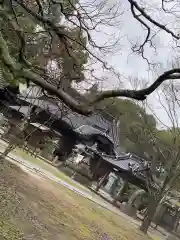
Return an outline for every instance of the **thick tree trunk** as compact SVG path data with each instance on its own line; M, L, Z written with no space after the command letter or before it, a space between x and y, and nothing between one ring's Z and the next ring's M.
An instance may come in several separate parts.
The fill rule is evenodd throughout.
M156 212L157 207L159 203L159 200L154 200L152 199L149 204L148 207L147 212L145 216L141 226L140 225L140 230L145 233L147 233L148 229L149 228L154 216Z

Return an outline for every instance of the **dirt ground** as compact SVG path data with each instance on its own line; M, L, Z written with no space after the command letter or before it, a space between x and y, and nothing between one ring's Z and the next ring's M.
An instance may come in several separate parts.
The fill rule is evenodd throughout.
M145 240L150 238L141 234L135 227L122 218L100 207L53 182L41 178L35 175L31 175L23 171L18 167L6 161L0 164L0 240L14 240L19 239L30 240L34 239L39 240L81 240L85 239L90 240L136 240Z

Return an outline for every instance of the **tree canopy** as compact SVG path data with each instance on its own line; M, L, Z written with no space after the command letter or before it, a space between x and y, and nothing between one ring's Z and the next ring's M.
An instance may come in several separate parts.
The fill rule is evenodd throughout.
M71 82L75 81L79 82L85 79L83 69L84 65L87 61L87 53L83 52L83 48L74 42L72 42L69 50L74 57L73 59L69 54L65 47L60 44L58 37L52 32L45 31L42 27L27 14L19 4L12 1L13 12L6 24L2 23L9 17L7 16L1 19L2 25L2 35L4 39L8 39L7 44L10 54L21 61L24 68L28 62L36 66L40 70L44 69L44 75L45 73L45 69L47 69L49 79L52 84L66 89L71 86ZM62 15L58 11L58 4L51 4L47 10L46 14L50 17L54 24L62 20ZM83 36L78 27L70 29L66 29L62 24L64 31L71 35L72 38L76 39L81 39L84 45L86 45L86 38ZM13 81L18 81L22 79L15 79L11 75L9 70L1 60L1 64L5 79L9 80L13 78ZM62 2L64 10L69 14L72 14L74 10L73 5L70 4L68 0ZM33 1L29 1L26 5L32 9L37 8L37 4ZM16 15L16 24L13 23L13 14ZM74 58L78 60L75 65ZM5 6L8 11L8 4ZM49 6L44 5L44 9ZM12 31L13 27L17 30Z
M124 149L124 150L128 152L132 152L143 157L147 157L146 154L152 154L152 146L150 146L150 132L156 131L156 121L154 117L146 112L144 109L134 102L130 100L121 99L117 99L111 100L113 99L108 99L103 102L105 109L117 119L120 121L119 128L119 132L120 144Z

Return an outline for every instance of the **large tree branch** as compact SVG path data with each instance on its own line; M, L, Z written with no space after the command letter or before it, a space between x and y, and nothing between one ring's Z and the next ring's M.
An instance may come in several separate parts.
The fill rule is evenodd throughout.
M95 99L94 99L90 102L90 106L94 105L94 104L103 100L107 98L118 97L125 97L137 100L141 100L142 101L146 99L148 95L149 95L155 91L164 81L174 79L180 79L180 68L176 68L165 72L156 79L155 82L148 87L140 90L120 90L122 89L104 91L96 95Z
M22 67L20 63L16 63L11 57L9 53L8 47L1 33L0 34L0 58L5 65L9 68L14 77L14 79L19 79L24 78L31 81L39 86L43 89L56 96L61 100L70 108L74 111L80 114L87 115L91 113L93 111L90 109L86 109L78 103L77 102L76 100L71 97L61 89L58 89L51 84L47 82L41 77L30 69L25 69L27 68Z
M89 102L88 106L80 104L61 89L58 89L51 84L47 82L41 77L30 69L23 68L20 63L16 63L11 57L9 53L8 47L1 33L0 34L0 58L3 62L10 70L13 74L15 78L24 78L29 80L46 90L50 93L58 97L62 101L70 108L74 111L80 114L87 115L92 114L92 108L90 107L106 98L115 97L125 97L138 100L144 100L149 95L153 92L165 81L169 79L180 79L180 68L170 70L165 72L160 76L157 79L153 84L148 87L141 90L123 90L119 89L117 90L105 91L97 95L93 101Z
M59 38L62 44L65 48L70 57L73 59L73 54L69 51L71 47L69 42L73 42L81 47L94 59L101 63L105 69L111 70L115 75L119 76L113 68L108 66L108 64L96 54L92 51L79 39L74 38L64 31L64 28L56 24L49 18L40 13L42 11L37 12L30 8L24 1L20 0L14 0L22 8L32 17L41 24L42 24L44 28L48 31L50 30L54 32ZM145 46L148 42L150 45L150 47L154 47L152 41L153 37L157 34L151 34L151 30L150 23L162 30L172 35L173 38L179 40L179 35L175 33L165 25L161 24L148 14L144 8L140 7L136 1L132 0L127 0L130 4L132 13L135 19L141 23L147 30L147 34L143 43L138 47L137 46L133 47L133 51L139 52L142 56L147 62L149 64L151 64L146 56L145 58L144 49ZM73 15L79 23L79 27L81 32L86 32L87 37L89 43L92 47L100 49L94 42L91 38L88 29L83 23L83 18L78 11L72 3L72 6L77 13L77 16ZM67 18L68 22L77 27L78 25L76 22L69 18ZM66 18L66 14L63 9L62 4L59 3L61 7L61 11Z
M71 55L69 51L70 47L68 43L68 40L73 42L80 46L81 47L91 56L103 65L104 68L107 69L114 71L113 68L108 66L106 62L105 62L86 46L80 39L78 41L77 39L72 37L64 31L64 27L62 27L53 23L50 19L35 12L28 7L27 6L22 0L13 0L15 1L32 17L41 24L48 30L50 29L52 31L59 37L59 39L66 49L67 53L68 51L69 56L73 58L72 53ZM77 26L74 22L73 26L74 24L77 28ZM90 42L92 43L92 39Z
M179 35L177 35L172 31L169 29L164 25L155 20L147 13L146 12L144 9L145 8L140 7L136 1L132 0L128 0L132 7L133 5L141 14L146 20L150 22L154 25L163 30L169 34L173 36L172 37L178 40L180 39ZM141 25L142 23L142 19L141 21L136 17L137 20L140 21Z
M17 59L17 61L10 55L7 43L6 42L1 33L0 34L0 58L5 66L9 69L15 79L19 79L23 78L31 81L58 98L70 108L74 111L80 114L87 115L91 114L93 109L92 108L95 104L107 98L118 97L124 97L143 101L149 95L153 92L165 81L169 79L180 79L180 68L176 68L165 72L157 78L155 82L148 87L140 90L133 90L127 89L125 90L121 89L106 91L104 91L96 95L96 96L93 100L89 101L89 104L80 104L68 94L61 89L58 89L48 82L39 74L34 72L34 67L31 63L27 62L25 58L22 59L24 44L24 37L22 31L18 25L17 22L13 22L13 18L5 15L10 13L6 12L3 12L3 9L1 9L1 17L4 13L3 19L4 18L8 19L11 23L11 25L14 29L18 35L21 41L21 59ZM53 23L47 19L46 20L42 16L37 14L33 16L32 11L28 13L30 14L38 20L43 22L48 25L49 28L57 33L59 37L64 37L63 33L60 28L57 27L51 24ZM19 0L14 0L22 5L24 3ZM133 3L136 7L135 2L131 0L127 0ZM29 9L24 9L29 11ZM48 76L45 77L48 79ZM25 66L24 61L26 64Z
M147 13L146 9L142 7L140 7L138 3L134 0L128 0L129 4L130 2L131 12L133 16L138 22L144 26L147 31L147 33L145 39L142 44L139 45L139 47L136 43L132 48L133 52L139 52L137 53L141 54L142 58L146 60L149 65L152 65L149 61L147 57L145 57L144 52L144 48L147 43L149 43L149 46L154 48L156 52L156 50L155 46L152 41L152 40L157 33L152 34L153 29L150 27L150 23L151 24L155 26L160 30L158 31L162 30L167 33L171 35L174 39L179 40L180 38L179 34L174 33L172 30L165 25L157 21ZM162 7L163 9L163 4Z

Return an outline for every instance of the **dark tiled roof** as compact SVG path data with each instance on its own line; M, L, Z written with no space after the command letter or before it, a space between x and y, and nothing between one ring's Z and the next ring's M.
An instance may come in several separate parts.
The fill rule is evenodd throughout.
M109 121L105 118L99 113L97 113L88 117L80 115L76 113L71 111L67 108L60 102L51 101L38 99L29 98L25 98L27 99L21 97L21 99L23 99L31 105L34 105L40 108L49 112L59 118L65 121L69 124L74 128L78 128L83 125L89 125L98 129L102 131L102 132L106 132L109 128L109 132L108 134L113 139L119 137L114 135L116 134L114 130L115 126L115 122ZM22 108L18 111L27 111L28 113L28 108L25 110L22 105Z
M10 91L8 90L6 95L8 95L7 101L6 101L5 105L9 105L15 110L21 112L24 116L28 117L29 113L30 106L35 106L42 110L43 110L49 113L49 115L54 115L55 118L60 119L66 122L67 123L74 129L78 128L83 125L89 125L104 132L104 133L108 131L108 135L113 139L116 144L116 146L119 142L119 136L118 131L116 125L116 121L113 121L112 115L111 117L107 117L108 114L104 112L96 112L95 114L88 117L83 116L71 111L71 110L66 107L61 101L57 100L54 99L45 95L39 95L38 97L34 98L28 98L29 94L25 97L19 94L19 95L12 93L11 88ZM13 94L15 95L14 96L12 100L12 98Z
M126 179L133 184L143 188L143 189L148 190L149 186L151 188L157 189L158 187L158 185L153 177L151 170L145 164L145 160L142 159L134 156L130 154L126 154L122 155L115 160L114 157L103 156L103 159L110 164L113 169L117 172L119 172L122 178Z

